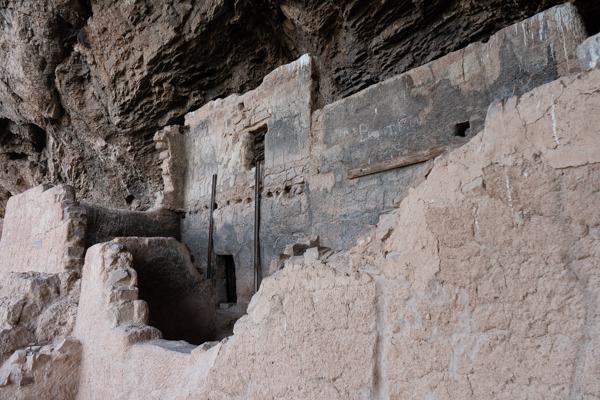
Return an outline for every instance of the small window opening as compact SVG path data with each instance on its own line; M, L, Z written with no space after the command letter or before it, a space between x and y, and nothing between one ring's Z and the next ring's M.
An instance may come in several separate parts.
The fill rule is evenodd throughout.
M258 162L264 161L265 157L265 137L268 129L266 125L264 125L259 128L251 133L254 138L254 149L253 166Z
M470 133L470 121L465 121L467 122L457 123L454 128L454 136L459 137L467 137Z

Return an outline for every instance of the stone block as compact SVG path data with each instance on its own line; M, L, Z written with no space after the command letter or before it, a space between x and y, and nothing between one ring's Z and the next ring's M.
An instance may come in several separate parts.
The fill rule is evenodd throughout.
M150 314L147 302L140 300L133 300L134 310L134 322L140 324L149 324L149 316Z
M591 37L590 37L583 42L578 48L578 53L577 53L581 68L584 71L596 68L599 66L600 56L600 34L597 34Z
M138 300L138 288L134 286L129 287L123 286L112 286L110 289L109 302L117 302L125 300Z

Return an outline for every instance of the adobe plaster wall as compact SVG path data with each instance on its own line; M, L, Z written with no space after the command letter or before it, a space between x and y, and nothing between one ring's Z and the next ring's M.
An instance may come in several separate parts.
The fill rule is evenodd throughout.
M201 381L205 379L220 345L215 342L194 346L182 341L161 340L162 334L158 329L148 325L150 318L148 303L138 298L138 274L135 269L136 259L150 257L156 251L186 252L181 245L172 240L160 238L151 239L127 238L96 245L88 250L82 274L82 292L85 293L80 302L74 334L82 343L83 348L79 386L76 398L85 400L128 399L197 398L202 395Z
M2 237L0 241L0 273L33 271L51 273L57 273L72 269L80 269L82 265L85 251L85 211L75 199L74 191L70 186L62 185L54 187L41 185L35 188L10 198L7 205Z
M413 399L500 398L574 398L591 399L600 397L600 290L599 247L600 161L600 70L574 77L560 79L523 95L494 103L489 110L484 131L461 148L439 157L424 183L411 190L398 208L358 239L358 245L346 253L320 253L316 247L285 262L285 268L266 279L249 307L249 314L236 324L234 336L222 346L208 380L210 399L307 398L408 398Z

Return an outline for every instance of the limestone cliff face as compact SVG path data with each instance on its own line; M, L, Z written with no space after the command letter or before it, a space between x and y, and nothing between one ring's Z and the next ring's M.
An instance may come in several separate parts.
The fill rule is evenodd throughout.
M314 54L322 75L320 92L324 104L346 96L383 79L417 66L478 40L483 40L502 27L561 2L557 0L509 3L497 0L479 4L463 0L426 2L367 2L363 1L307 2L265 0L246 2L215 0L202 2L140 1L27 0L20 2L1 0L0 5L0 166L0 218L7 197L42 183L67 183L73 185L84 200L117 207L147 209L154 203L154 195L162 184L152 137L156 130L170 123L181 121L183 115L212 99L256 87L267 72L306 53ZM597 7L592 0L576 1L594 33Z

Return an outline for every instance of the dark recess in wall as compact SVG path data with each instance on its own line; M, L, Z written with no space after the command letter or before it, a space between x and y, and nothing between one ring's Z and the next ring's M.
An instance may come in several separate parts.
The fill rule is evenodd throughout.
M587 31L590 36L594 35L600 32L600 1L596 0L577 0L573 3L578 9L586 26Z

